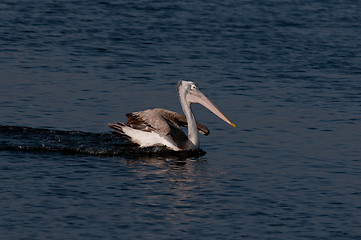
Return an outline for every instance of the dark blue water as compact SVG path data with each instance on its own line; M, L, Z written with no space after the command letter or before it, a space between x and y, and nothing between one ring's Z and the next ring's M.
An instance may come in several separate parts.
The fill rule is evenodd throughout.
M0 6L0 239L263 239L361 239L361 234L361 27L361 3L357 1L137 1L25 1L3 0ZM125 120L124 113L157 107L181 112L176 92L176 84L181 79L194 81L237 127L232 128L200 106L193 107L197 120L205 124L212 131L208 137L201 136L201 148L208 153L193 156L139 153L135 147L109 131L106 123Z

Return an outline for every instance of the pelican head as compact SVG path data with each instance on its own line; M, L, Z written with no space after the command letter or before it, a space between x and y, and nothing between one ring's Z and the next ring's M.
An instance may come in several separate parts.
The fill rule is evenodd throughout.
M178 94L184 111L185 111L184 106L185 103L190 110L190 105L193 103L198 103L202 105L208 109L220 118L235 128L235 124L234 124L224 116L216 106L203 94L195 84L194 82L190 81L179 81L178 86Z

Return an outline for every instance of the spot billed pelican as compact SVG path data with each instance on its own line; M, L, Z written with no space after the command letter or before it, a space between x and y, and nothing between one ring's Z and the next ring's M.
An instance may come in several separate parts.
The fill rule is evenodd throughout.
M200 123L196 122L195 118L190 107L192 103L198 103L203 105L220 118L234 127L236 126L226 118L220 111L198 88L192 81L179 81L177 90L182 108L185 115L164 109L157 108L138 112L127 113L128 123L123 123L117 122L108 124L110 128L114 129L118 133L126 137L131 141L140 145L140 147L165 146L174 151L194 150L199 148L199 140L198 131L204 135L208 135L209 131L207 127ZM182 131L181 127L185 127L186 125L188 128L188 136Z

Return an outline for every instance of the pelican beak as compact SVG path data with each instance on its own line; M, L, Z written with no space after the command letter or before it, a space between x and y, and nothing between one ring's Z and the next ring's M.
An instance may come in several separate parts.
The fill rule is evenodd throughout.
M189 106L192 103L198 103L202 105L208 109L220 118L226 122L234 127L235 127L235 124L234 124L224 116L224 115L208 98L198 89L197 89L189 92L186 97L186 100Z

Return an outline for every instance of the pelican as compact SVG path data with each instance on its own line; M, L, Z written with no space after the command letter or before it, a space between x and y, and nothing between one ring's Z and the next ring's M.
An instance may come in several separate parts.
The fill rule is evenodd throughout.
M164 146L175 151L183 151L199 149L199 140L198 131L206 136L210 132L207 127L200 123L196 122L195 118L190 107L192 103L197 103L201 104L227 123L235 127L235 125L223 115L220 111L199 89L192 81L179 81L177 89L182 108L185 115L164 109L156 108L138 112L127 113L128 123L123 123L117 122L108 124L109 127L113 129L118 133L124 136L141 147ZM182 131L181 127L185 127L188 126L188 136Z

